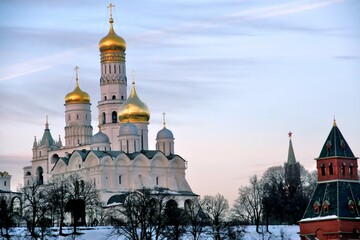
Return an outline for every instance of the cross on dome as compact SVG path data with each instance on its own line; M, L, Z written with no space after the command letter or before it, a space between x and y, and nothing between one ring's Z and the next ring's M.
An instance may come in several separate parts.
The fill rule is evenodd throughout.
M116 6L114 5L111 3L110 2L109 6L106 7L109 8L110 12L110 18L112 18L112 8Z
M163 127L166 128L166 114L164 111L162 115L163 115Z
M74 68L76 76L76 81L78 81L78 73L79 67L77 66Z

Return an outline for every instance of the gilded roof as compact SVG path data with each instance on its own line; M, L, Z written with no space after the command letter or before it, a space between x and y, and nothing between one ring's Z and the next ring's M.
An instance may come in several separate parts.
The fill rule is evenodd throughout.
M74 90L66 95L65 98L65 102L66 104L83 103L90 103L90 98L89 94L81 90L78 83L78 81L76 78L76 86Z
M109 50L118 50L125 51L126 49L126 43L124 39L116 34L113 28L113 20L111 17L109 21L110 23L110 28L109 32L105 37L100 40L99 44L99 48L100 52L106 51Z
M118 118L119 116L119 120L121 123L132 122L148 122L150 118L150 112L146 104L140 100L136 92L135 88L135 84L133 81L130 95L127 100L123 103L119 111Z

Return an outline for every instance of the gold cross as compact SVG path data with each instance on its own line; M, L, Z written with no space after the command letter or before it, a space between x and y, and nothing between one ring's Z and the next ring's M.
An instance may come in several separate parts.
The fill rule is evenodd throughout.
M110 10L110 18L112 18L112 8L116 6L115 5L114 6L111 2L107 8L111 9Z
M76 81L78 81L78 71L79 67L77 65L74 69L76 74Z

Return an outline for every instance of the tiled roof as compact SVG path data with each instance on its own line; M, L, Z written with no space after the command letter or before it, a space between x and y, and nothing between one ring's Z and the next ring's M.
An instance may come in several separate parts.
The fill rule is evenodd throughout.
M334 156L341 157L349 157L353 158L355 157L349 146L340 131L335 122L324 144L319 157L319 158L336 157Z
M353 218L360 217L360 206L356 204L353 211L350 210L349 204L348 204L350 200L356 203L360 202L359 201L360 195L360 183L353 181L333 181L327 182L318 183L317 187L311 200L305 212L302 220L314 218L325 217L334 215L340 218ZM321 206L324 206L324 203L329 206L328 210L326 213L322 207L318 213L314 213L314 204L317 202Z

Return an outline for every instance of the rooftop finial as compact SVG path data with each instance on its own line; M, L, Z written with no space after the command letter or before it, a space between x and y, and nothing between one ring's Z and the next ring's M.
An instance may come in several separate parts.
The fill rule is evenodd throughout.
M48 119L48 115L46 115L46 118L45 129L48 129L49 128Z
M165 118L166 114L164 111L162 115L163 115L163 127L166 128L166 116Z
M135 84L135 70L132 70L131 74L132 78L132 84Z
M293 133L290 131L288 133L289 138L291 139Z
M114 6L111 2L107 8L109 8L110 12L110 21L109 19L110 23L113 23L112 12L113 7L115 7L115 4Z
M76 84L78 87L78 73L79 67L77 66L73 69L75 70L76 78Z
M337 126L335 116L335 115L334 113L333 126L336 127Z

